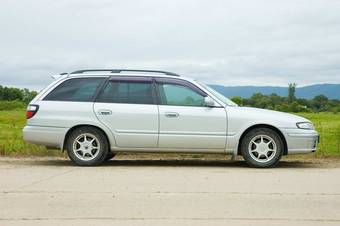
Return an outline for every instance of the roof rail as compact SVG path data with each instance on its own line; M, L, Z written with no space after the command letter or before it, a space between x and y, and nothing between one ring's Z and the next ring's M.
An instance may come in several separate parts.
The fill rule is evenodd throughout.
M159 73L171 76L175 76L179 77L180 75L171 72L156 70L143 70L125 69L88 69L86 70L79 70L69 73L72 74L78 74L88 72L95 72L106 71L112 73L130 72L140 72L155 73Z
M67 75L68 77L69 73L59 73L61 74L53 75L51 77L56 80L57 79L58 79L63 76L66 75Z

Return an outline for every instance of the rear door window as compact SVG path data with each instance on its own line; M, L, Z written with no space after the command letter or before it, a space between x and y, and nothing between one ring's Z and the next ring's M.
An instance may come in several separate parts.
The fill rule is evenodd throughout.
M97 90L100 85L104 80L106 78L73 78L75 79L71 79L67 80L58 86L44 98L44 100L55 101L65 101L86 102L90 102L92 101Z
M115 103L140 104L154 104L153 98L152 83L148 81L110 81L102 92L97 99L98 102Z

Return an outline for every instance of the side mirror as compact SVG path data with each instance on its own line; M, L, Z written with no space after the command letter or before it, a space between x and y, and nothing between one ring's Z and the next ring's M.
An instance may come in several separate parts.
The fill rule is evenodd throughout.
M216 105L215 101L210 97L208 96L204 98L204 103L206 107L215 107Z

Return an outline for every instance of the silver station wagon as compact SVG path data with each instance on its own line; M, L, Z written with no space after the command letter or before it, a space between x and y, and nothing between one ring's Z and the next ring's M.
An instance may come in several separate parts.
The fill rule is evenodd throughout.
M98 165L112 158L119 152L145 152L222 153L242 156L249 165L255 167L270 167L275 166L283 155L301 153L307 153L316 151L319 135L310 121L302 117L282 112L246 107L241 107L203 83L170 72L146 70L134 70L104 69L102 70L82 70L55 76L55 80L35 97L27 108L27 125L23 128L24 139L28 142L67 150L68 156L75 164L85 166Z

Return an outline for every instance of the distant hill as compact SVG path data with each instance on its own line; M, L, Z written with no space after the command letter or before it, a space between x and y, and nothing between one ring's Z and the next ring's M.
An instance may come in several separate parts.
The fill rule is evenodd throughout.
M255 93L261 93L265 95L269 95L275 93L281 96L287 96L288 92L288 87L263 86L233 86L209 85L213 88L220 92L224 95L228 97L239 96L243 98L247 98L251 97ZM324 95L331 99L340 99L340 84L318 84L314 85L306 86L296 88L296 97L301 98L311 99L318 95Z

